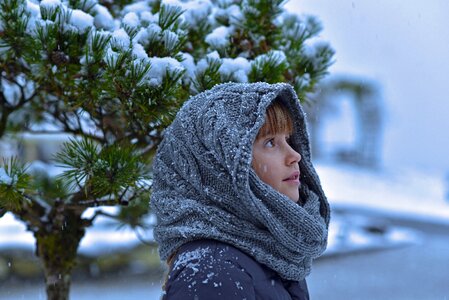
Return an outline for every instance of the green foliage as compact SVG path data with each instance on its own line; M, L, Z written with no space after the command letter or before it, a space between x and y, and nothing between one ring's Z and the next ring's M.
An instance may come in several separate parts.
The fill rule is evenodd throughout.
M211 88L215 85L221 82L221 76L219 70L222 64L220 60L215 58L207 57L206 60L207 67L201 71L197 71L195 78L193 81L193 90L197 93L204 91Z
M97 2L107 8L110 13L116 18L120 16L122 13L124 7L136 1L132 0L117 0L113 1L109 0L100 0ZM154 1L158 3L158 0Z
M188 34L187 41L186 45L184 49L186 52L191 53L193 57L198 58L204 57L208 52L208 45L205 41L205 36L210 33L213 27L208 21L207 19L204 19L199 22L193 27L188 27Z
M135 150L133 146L121 145L117 143L100 148L98 145L89 139L84 138L80 140L73 139L68 142L64 143L63 149L56 155L56 162L62 167L68 169L60 175L68 182L70 190L79 190L83 189L86 197L90 195L97 199L104 197L109 197L109 199L116 199L118 204L124 202L128 202L131 192L141 189L138 184L140 181L148 179L148 164Z
M181 59L179 52L183 50L188 40L186 24L182 23L179 19L183 12L180 7L168 5L161 5L157 25L154 23L146 28L149 36L148 40L142 41L143 46L150 57L156 56L159 57L172 57L180 61Z
M160 8L159 13L159 20L158 25L161 27L162 31L169 30L176 31L181 25L179 17L184 13L183 12L181 8L177 6L166 5L162 4Z
M22 208L22 203L27 200L25 193L29 190L28 187L30 178L29 175L25 173L27 167L17 159L13 157L8 160L3 160L3 167L0 167L0 209L4 209L12 211L20 211ZM2 180L2 178L7 179L9 180Z
M18 0L5 0L0 3L0 21L3 28L0 37L0 57L5 59L0 60L4 63L7 59L13 59L22 55L23 51L26 46L31 46L30 43L26 37L26 30L28 22L28 14L24 8L24 1ZM1 69L3 70L3 65Z
M51 176L46 172L41 170L37 170L29 173L30 179L29 187L30 191L30 195L38 197L43 201L53 206L55 202L60 201L64 199L68 199L70 192L66 187L67 185L64 178L57 178Z
M84 138L79 141L74 139L69 142L64 143L62 150L56 154L55 160L59 167L60 166L68 169L63 173L63 177L66 178L66 182L69 184L68 188L74 190L81 188L85 182L88 182L94 174L93 170L94 164L98 159L100 151L98 145L88 139Z
M283 12L282 5L285 0L249 0L242 2L242 10L244 17L239 26L242 31L244 36L250 39L253 45L252 51L252 56L255 57L272 49L272 46L275 46L280 38L281 28L280 26L276 26L273 21Z
M259 56L252 65L251 72L250 70L249 77L250 81L254 82L261 81L265 81L270 83L274 83L279 82L283 80L283 73L287 70L288 66L285 58L280 53L271 51L265 55Z
M94 7L96 5L96 1L92 0L69 0L69 6L75 9L79 9L87 13L93 13Z

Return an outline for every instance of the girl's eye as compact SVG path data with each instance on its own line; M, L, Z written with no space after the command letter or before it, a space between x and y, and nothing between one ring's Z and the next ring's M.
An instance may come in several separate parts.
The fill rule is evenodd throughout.
M274 147L274 139L269 139L271 140L266 141L265 146L269 147L270 148Z

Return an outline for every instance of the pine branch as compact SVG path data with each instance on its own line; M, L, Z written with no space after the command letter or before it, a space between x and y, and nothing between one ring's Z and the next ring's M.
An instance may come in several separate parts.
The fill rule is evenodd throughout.
M78 128L73 128L70 124L69 117L68 117L66 112L60 112L57 108L52 114L54 118L62 124L64 128L63 132L72 134L75 136L83 136L91 139L96 141L100 143L102 143L105 141L104 136L100 136L93 134L85 132L82 129L79 118L77 116Z
M139 231L139 227L136 227L134 230L135 233L140 242L141 242L146 245L154 247L156 247L158 246L157 242L152 239L146 240Z
M87 222L91 223L89 224L93 224L93 223L98 216L104 216L118 221L119 219L120 218L116 215L111 214L106 212L102 210L96 210L94 214L91 218L87 219Z
M3 166L5 167L0 167L0 206L7 209L11 211L17 211L21 210L24 203L28 200L28 196L25 194L27 190L29 184L30 178L26 172L26 168L25 164L21 163L16 157L12 157L8 160L3 158Z
M5 134L9 117L12 113L19 110L27 104L31 102L33 98L37 95L38 91L36 90L28 98L24 97L24 93L23 88L19 85L22 95L17 104L13 105L12 105L7 101L6 97L2 91L0 94L0 104L1 108L0 119L0 138Z
M162 137L154 137L152 138L153 142L152 144L149 144L145 147L141 149L140 149L138 153L143 157L147 157L147 155L155 151L158 144L162 141Z
M26 129L21 131L21 132L26 133L28 133L32 135L38 135L42 134L49 135L55 135L62 134L73 133L74 136L84 136L89 138L93 140L95 140L99 142L103 142L104 141L103 137L90 134L87 134L83 132L82 134L77 134L76 132L66 131L62 131L42 130L37 130Z
M72 196L69 202L65 205L67 209L76 210L83 210L87 208L103 206L115 206L119 204L117 200L115 199L86 199L86 196L84 192L78 192Z

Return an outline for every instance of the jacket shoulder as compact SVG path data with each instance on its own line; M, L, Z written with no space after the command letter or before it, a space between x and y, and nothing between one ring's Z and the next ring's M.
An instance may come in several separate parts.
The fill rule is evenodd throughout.
M252 278L248 272L238 264L238 260L245 260L241 252L229 245L217 241L209 240L198 240L181 246L171 268L166 286L166 290L165 299L196 299L200 300L205 299L255 299L254 287Z
M299 282L283 280L271 269L259 263L250 256L236 248L228 244L219 241L203 239L187 243L180 247L170 271L166 286L166 293L163 299L176 300L180 299L187 300L191 299L200 300L217 299L276 300L308 300L309 298L307 286L305 280Z

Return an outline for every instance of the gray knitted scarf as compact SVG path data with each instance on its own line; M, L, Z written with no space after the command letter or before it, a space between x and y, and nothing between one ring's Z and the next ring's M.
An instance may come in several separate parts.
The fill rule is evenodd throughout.
M154 176L151 206L157 217L157 224L154 230L154 238L158 242L160 257L165 260L184 243L200 239L214 239L233 245L276 272L283 278L289 280L303 280L310 272L312 260L322 254L326 247L330 214L329 206L310 158L310 150L304 115L295 92L289 84L254 83L250 84L228 83L219 85L188 100L178 113L174 121L166 131L155 158L153 168ZM265 120L266 109L274 99L279 99L293 115L294 132L291 138L293 148L303 156L300 162L300 204L296 203L260 180L251 167L252 146L258 132Z

